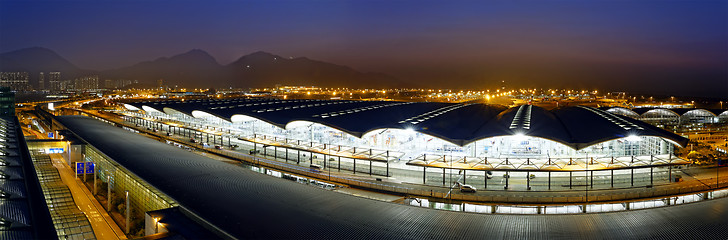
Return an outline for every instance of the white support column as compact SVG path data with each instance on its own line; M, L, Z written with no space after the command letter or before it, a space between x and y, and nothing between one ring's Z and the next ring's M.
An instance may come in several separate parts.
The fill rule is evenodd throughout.
M93 179L94 179L93 184L93 194L96 195L97 193L97 170L94 164L94 168Z
M129 190L125 191L126 203L125 201L126 211L126 216L125 233L128 234L129 234L130 230L130 205L129 194Z
M108 172L107 173L107 211L111 211L111 200L112 202L111 190L112 186L110 182L110 176Z

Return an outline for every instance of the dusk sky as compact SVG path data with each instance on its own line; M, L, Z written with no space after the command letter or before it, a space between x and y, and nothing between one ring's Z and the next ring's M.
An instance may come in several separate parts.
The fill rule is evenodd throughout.
M1 1L0 5L0 53L35 46L52 49L81 68L99 70L121 67L197 49L208 51L222 64L228 64L243 55L258 51L265 51L284 56L299 56L348 66L361 71L384 72L421 87L481 88L494 86L502 79L516 87L566 87L649 92L684 95L728 96L728 1L413 1L50 1Z

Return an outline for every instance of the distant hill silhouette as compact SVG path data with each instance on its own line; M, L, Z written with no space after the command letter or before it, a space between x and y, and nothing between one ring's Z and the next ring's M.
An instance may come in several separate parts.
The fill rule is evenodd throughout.
M170 57L162 57L152 61L145 61L126 67L97 72L81 69L49 49L34 47L0 54L0 71L27 71L31 73L31 83L37 86L37 74L41 71L45 72L58 71L62 72L62 79L71 79L84 74L99 74L101 80L110 79L125 79L138 80L143 86L156 86L157 80L164 79L164 85L192 88L251 87L270 87L276 84L291 85L299 85L327 87L365 87L369 88L392 87L398 87L402 85L400 81L388 75L380 73L363 73L348 67L309 59L304 57L294 58L285 58L262 51L243 56L231 64L221 65L209 54L202 50L196 49Z
M46 72L46 82L47 80L48 72L61 72L62 79L74 78L81 75L94 73L94 71L82 70L50 49L38 47L32 47L4 53L0 54L0 71L16 71L29 72L31 80L30 84L37 88L38 74L40 72Z
M213 57L203 50L195 49L188 52L170 57L164 57L151 61L142 62L131 66L112 70L103 71L101 74L105 79L133 79L138 80L142 83L156 85L156 81L160 79L164 79L164 84L168 86L193 87L218 87L227 86L227 80L229 77L224 72L223 66L218 63Z
M239 86L269 86L272 84L295 85L309 85L327 87L395 87L401 84L393 77L379 73L362 73L348 67L309 59L304 57L294 58L287 58L260 51L242 57L225 67L227 73L234 77L234 85Z

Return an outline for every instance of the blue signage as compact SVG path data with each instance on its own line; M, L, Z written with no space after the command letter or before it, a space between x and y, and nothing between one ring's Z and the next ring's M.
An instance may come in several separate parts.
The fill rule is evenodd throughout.
M94 165L96 165L92 162L88 162L88 163L86 166L86 173L89 174L90 174L94 173ZM83 174L84 164L84 162L77 162L76 169L76 173L79 174Z
M52 132L48 132L48 138L54 138L54 133Z
M64 148L49 148L47 152L50 153L62 153L64 152Z

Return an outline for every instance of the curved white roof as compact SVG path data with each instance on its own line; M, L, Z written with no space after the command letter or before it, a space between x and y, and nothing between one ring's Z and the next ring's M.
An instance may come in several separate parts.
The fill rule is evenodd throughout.
M562 143L575 149L580 149L604 141L631 136L654 136L664 138L681 145L687 144L687 139L667 131L628 117L620 116L601 109L582 106L565 107L549 110L530 105L526 105L510 108L498 105L421 102L367 101L335 100L317 100L313 99L297 100L263 99L201 99L184 101L172 100L134 102L128 104L141 109L145 107L156 109L170 108L189 115L201 111L231 121L241 115L261 120L282 128L293 121L305 121L317 123L337 129L360 138L367 132L381 128L410 129L437 137L461 146L484 138L520 134L548 139Z

